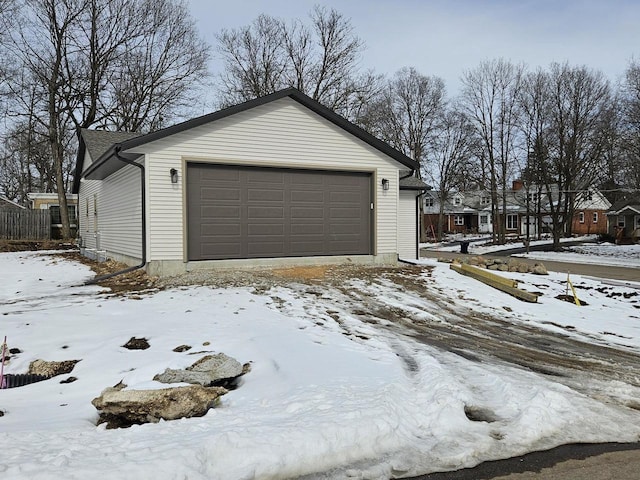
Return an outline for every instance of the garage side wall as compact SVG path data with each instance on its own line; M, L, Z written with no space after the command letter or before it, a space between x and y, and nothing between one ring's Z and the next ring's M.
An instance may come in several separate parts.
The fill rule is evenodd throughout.
M397 235L398 177L399 163L293 100L285 98L151 143L130 151L146 154L148 163L148 261L185 261L185 185L186 163L190 161L235 165L357 171L372 173L374 188L372 195L374 204L373 235L374 255L396 256L398 251ZM178 183L171 183L170 172L172 168L178 169ZM382 191L381 178L389 179L389 190Z
M398 229L398 250L399 258L404 259L417 259L417 219L418 217L416 199L417 192L404 190L400 191L399 200L399 211L398 216L399 220Z
M131 166L127 166L104 180L83 180L80 185L78 211L79 229L78 233L82 238L85 254L93 258L103 258L107 257L133 265L139 262L142 254L141 247L141 196L140 173L138 168Z

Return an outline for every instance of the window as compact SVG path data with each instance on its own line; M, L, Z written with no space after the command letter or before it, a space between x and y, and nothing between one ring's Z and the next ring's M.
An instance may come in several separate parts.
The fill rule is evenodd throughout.
M584 223L585 221L585 216L584 212L579 212L579 223Z
M454 218L454 225L459 226L464 226L464 217L461 215L455 215Z
M459 196L455 196L453 200L453 204L456 206L462 205L461 204L462 202L460 197Z
M621 228L623 228L626 226L625 223L625 217L619 215L617 218L617 226Z
M89 198L85 199L85 215L88 219L89 216Z
M482 205L486 205L490 204L490 197L486 195L482 195L480 199L480 204Z
M60 207L57 205L51 205L49 209L51 217L51 225L61 225L62 221L61 220ZM76 225L76 207L73 205L68 205L68 211L69 221L70 225Z
M527 195L527 199L528 201L533 203L537 203L539 199L539 195L536 191L535 193L530 193Z
M507 214L506 219L506 226L507 230L515 230L517 229L518 219L518 215L516 214Z
M634 229L640 229L640 215L635 215L634 220L635 225Z
M480 224L485 225L489 224L488 223L488 215L481 215L480 218Z
M585 200L588 201L592 201L593 199L593 195L591 191L586 191L585 194Z
M592 224L593 223L595 224L598 223L598 212L593 212L592 220Z
M429 196L425 196L424 199L425 203L425 207L433 207L434 205L434 201L433 197Z

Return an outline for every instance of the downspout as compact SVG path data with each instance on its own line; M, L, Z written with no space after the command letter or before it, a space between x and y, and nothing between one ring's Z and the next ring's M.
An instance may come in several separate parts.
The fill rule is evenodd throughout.
M125 274L145 267L146 263L146 206L145 183L145 172L144 165L125 158L120 155L121 148L119 144L115 148L114 154L115 158L129 165L132 165L140 169L141 189L141 202L142 230L141 234L142 254L141 263L137 265L119 271L104 275L99 276L85 282L85 285L95 284L113 277Z

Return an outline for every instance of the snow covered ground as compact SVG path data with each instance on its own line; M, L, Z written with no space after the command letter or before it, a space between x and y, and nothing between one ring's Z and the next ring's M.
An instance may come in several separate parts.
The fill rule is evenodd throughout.
M440 243L421 243L419 248L425 248L429 250L448 252L460 252L460 241L469 241L468 251L470 254L479 255L498 252L504 250L511 249L524 248L524 243L521 241L510 242L503 245L491 245L491 236L483 235L475 235L477 236L457 234L448 236L447 241ZM577 237L561 238L559 243L569 243L577 241L595 241L596 235ZM548 245L552 245L552 239L550 237L539 240L530 240L530 246Z
M473 466L485 460L503 458L572 442L639 441L640 413L619 403L593 398L531 371L502 363L475 362L381 328L356 316L359 298L350 297L351 306L331 288L280 285L264 292L251 287L228 288L184 287L137 296L112 296L95 286L81 285L93 275L87 267L49 255L30 253L0 253L0 336L7 335L9 347L21 349L5 368L5 373L24 373L32 360L81 360L71 374L79 379L73 383L59 384L67 375L27 386L0 391L0 476L4 479L177 479L392 478ZM539 305L525 304L449 270L448 266L425 260L434 269L427 285L456 302L463 298L477 309L565 333L570 324L572 334L586 341L615 344L634 353L640 350L640 305L634 289L608 286L578 277L572 279L589 306L583 308L552 298L567 289L560 275L527 278L522 287L545 291ZM166 368L186 367L201 357L191 352L223 352L253 366L240 387L222 397L222 405L203 417L111 430L96 425L97 413L90 402L105 388L122 381L131 388L164 388L151 379ZM447 322L428 299L377 281L349 280L363 296L374 295L382 302L412 310L420 322ZM602 386L631 401L640 401L640 389L617 380ZM120 347L132 336L148 338L151 348L134 352ZM194 347L190 352L176 353L172 349L185 343ZM476 412L490 421L470 420L468 412Z

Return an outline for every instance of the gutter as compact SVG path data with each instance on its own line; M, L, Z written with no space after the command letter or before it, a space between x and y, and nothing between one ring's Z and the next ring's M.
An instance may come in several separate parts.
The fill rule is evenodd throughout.
M115 272L108 274L95 277L92 279L85 282L86 285L96 284L105 280L143 268L146 266L146 245L147 241L146 236L146 206L145 183L145 170L144 165L128 159L120 155L122 147L118 143L114 148L113 155L115 158L129 165L132 165L140 169L141 189L141 202L142 230L141 234L142 248L142 256L140 264ZM86 172L84 176L90 172Z

